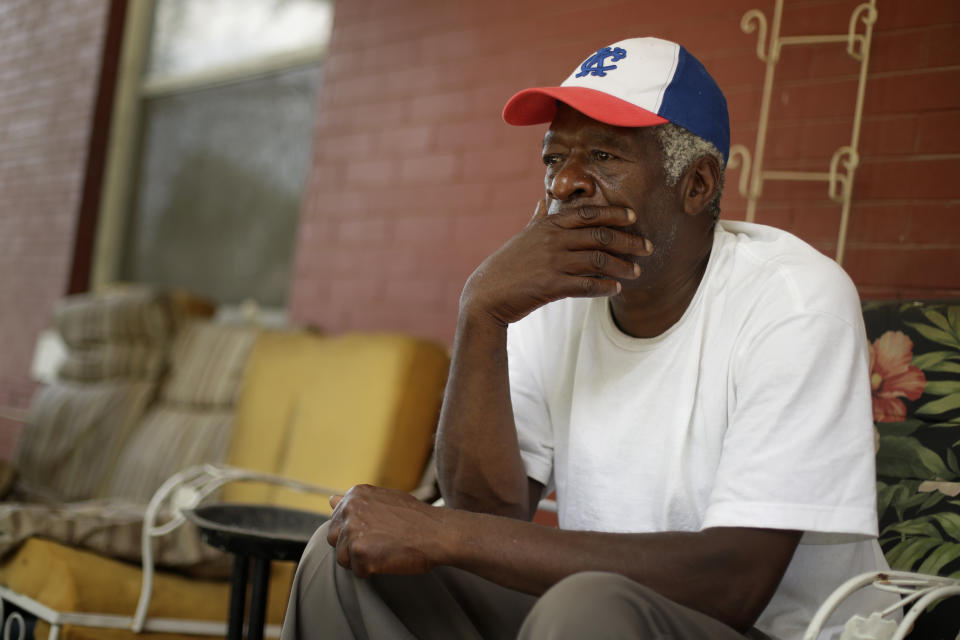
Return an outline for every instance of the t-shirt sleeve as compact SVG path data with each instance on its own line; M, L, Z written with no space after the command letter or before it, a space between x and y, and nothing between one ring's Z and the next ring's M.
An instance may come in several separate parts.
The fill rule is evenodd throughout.
M741 346L734 357L731 411L716 478L703 524L704 528L718 526L740 526L794 529L808 532L807 541L837 542L877 535L874 443L869 378L869 357L862 327L827 313L815 312L786 317L760 332L747 344Z
M553 437L549 411L544 393L540 372L530 354L538 346L530 341L537 338L537 333L529 325L534 318L528 317L509 326L507 346L511 400L521 456L528 477L548 487L551 479L553 455Z

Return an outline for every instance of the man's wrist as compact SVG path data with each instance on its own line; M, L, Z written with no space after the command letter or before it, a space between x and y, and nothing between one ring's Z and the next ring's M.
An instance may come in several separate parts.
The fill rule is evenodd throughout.
M505 334L508 324L498 318L487 309L478 304L461 304L458 319L458 327L471 334L476 333L495 335Z
M439 509L441 514L439 534L431 558L436 565L451 566L457 566L463 559L464 555L463 551L466 546L471 525L469 521L470 516L476 515L468 511L448 507L444 507Z

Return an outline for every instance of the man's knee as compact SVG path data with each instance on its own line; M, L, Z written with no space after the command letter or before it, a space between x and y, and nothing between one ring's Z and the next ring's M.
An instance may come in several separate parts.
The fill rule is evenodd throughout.
M329 523L325 523L311 537L299 562L293 582L281 636L283 640L322 638L352 637L352 632L345 614L341 609L339 591L349 579L338 578L338 574L349 576L349 572L336 564L335 549L326 541Z
M659 594L621 575L607 572L584 572L569 576L552 587L539 599L524 624L519 637L523 639L549 639L590 637L605 638L632 638L657 637L663 631L658 621L659 613L658 601L663 599Z
M301 562L305 559L314 559L323 554L329 552L332 548L327 541L327 535L330 525L329 519L321 525L312 535L301 557Z

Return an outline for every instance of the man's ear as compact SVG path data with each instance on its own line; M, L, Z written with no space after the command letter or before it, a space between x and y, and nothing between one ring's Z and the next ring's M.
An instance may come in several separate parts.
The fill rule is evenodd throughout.
M720 180L720 169L719 164L715 158L709 155L704 155L691 164L684 173L680 182L680 195L682 199L685 213L692 215L699 214L713 199Z

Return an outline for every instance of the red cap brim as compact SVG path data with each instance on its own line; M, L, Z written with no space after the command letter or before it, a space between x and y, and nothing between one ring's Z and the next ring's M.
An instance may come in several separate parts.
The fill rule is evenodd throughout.
M603 92L583 87L539 87L520 91L508 100L502 114L504 121L511 125L530 125L551 122L556 112L556 101L561 101L593 119L610 125L626 127L640 127L667 124L668 120L647 110Z

